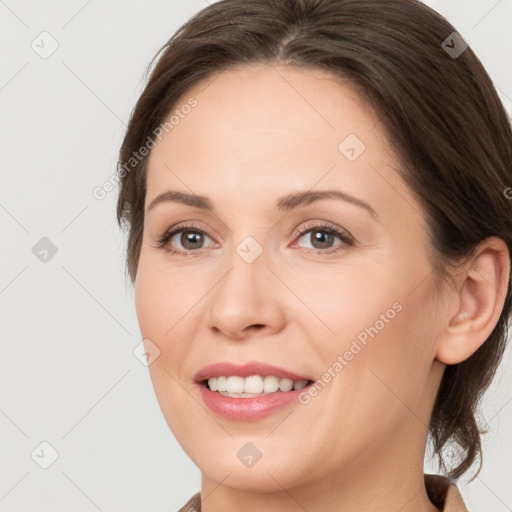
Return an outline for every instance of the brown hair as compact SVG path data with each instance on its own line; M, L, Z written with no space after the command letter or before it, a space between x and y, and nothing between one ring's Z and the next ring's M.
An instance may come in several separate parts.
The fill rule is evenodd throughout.
M200 11L181 27L156 55L148 68L160 56L132 113L119 156L120 191L117 207L117 222L128 227L127 266L131 282L135 281L143 231L147 157L133 159L164 121L177 99L193 85L227 68L248 64L287 64L298 67L320 68L349 81L377 112L389 138L401 161L401 168L397 170L423 206L430 230L431 259L437 277L449 277L448 267L472 255L479 242L492 235L503 238L512 254L512 210L504 192L512 181L512 134L509 120L484 67L469 47L459 55L450 54L449 48L463 48L452 25L437 13L416 0L221 0ZM429 430L434 451L446 473L443 449L452 442L461 448L460 458L447 474L454 480L466 472L478 457L482 466L480 432L475 416L479 404L495 373L504 352L511 306L510 281L503 310L496 327L484 344L466 361L446 367L433 409Z

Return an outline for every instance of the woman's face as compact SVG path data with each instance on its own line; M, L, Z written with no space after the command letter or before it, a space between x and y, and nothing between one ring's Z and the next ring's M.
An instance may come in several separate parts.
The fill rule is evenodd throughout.
M148 368L165 421L208 482L261 491L288 488L337 476L346 479L394 464L422 470L424 444L430 412L443 367L435 358L439 305L434 293L434 276L427 258L428 241L422 209L394 168L399 165L382 131L378 118L349 86L321 71L262 66L225 71L190 90L174 105L172 127L153 148L148 167L145 223L136 283L136 306L141 332L150 353L161 352ZM204 381L212 376L211 386L229 386L228 393L268 390L264 397L227 397L207 388ZM285 391L300 380L316 382L301 389ZM181 230L159 243L170 229ZM197 195L203 202L178 199ZM228 362L234 367L205 367Z

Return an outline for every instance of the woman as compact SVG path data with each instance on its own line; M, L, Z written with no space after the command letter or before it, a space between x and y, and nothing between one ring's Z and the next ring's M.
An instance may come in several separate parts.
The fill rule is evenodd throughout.
M510 310L510 255L512 240L512 212L505 192L512 181L512 137L509 121L488 76L477 57L446 20L416 0L222 0L197 13L166 44L132 115L120 154L118 220L128 228L128 272L135 286L137 316L150 362L150 374L162 412L177 440L201 471L201 490L180 510L227 511L363 510L438 511L466 510L455 481L481 456L480 433L475 418L476 405L492 379L503 353ZM444 475L423 475L423 461L428 439L439 458ZM448 464L445 449L458 449L458 458Z

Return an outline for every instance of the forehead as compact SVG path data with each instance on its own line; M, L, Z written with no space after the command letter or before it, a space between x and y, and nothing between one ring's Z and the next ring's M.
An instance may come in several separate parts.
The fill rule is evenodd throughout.
M212 197L217 201L240 201L234 206L239 209L250 202L261 203L263 199L273 204L276 196L295 190L339 188L372 204L376 210L387 202L390 214L400 215L411 206L400 199L408 196L408 189L394 170L398 164L396 157L381 129L378 116L348 83L322 70L297 68L286 66L253 66L227 70L212 76L190 89L177 100L172 108L173 126L156 145L149 158L146 205L166 188ZM183 107L194 103L193 109Z
M189 135L200 125L203 130L200 134L206 143L210 141L220 143L227 132L232 138L236 133L238 142L247 134L279 134L281 139L302 137L312 140L331 140L335 143L347 129L359 130L362 134L376 125L378 117L348 83L324 71L316 69L300 69L289 66L266 66L261 65L231 69L216 74L197 84L177 99L170 114L184 108L192 97L198 104L171 129L174 134Z
M271 162L278 166L296 161L322 169L336 161L347 156L340 152L340 143L347 139L358 143L357 151L364 147L366 157L371 153L390 153L390 149L379 130L377 116L363 99L348 84L324 71L316 69L300 69L288 66L259 66L230 69L216 74L191 88L178 99L166 119L168 128L151 153L148 168L153 169L165 162L170 166L178 162L194 161L195 167L213 167L212 157L221 158L223 167L229 166L232 171L250 166L263 158L267 165ZM190 109L191 101L195 106Z

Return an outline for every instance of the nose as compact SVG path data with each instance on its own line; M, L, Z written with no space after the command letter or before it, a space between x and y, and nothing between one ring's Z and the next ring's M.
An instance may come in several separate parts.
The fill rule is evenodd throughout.
M251 262L247 261L234 250L228 261L228 268L212 290L207 308L208 328L222 334L226 337L235 340L242 340L257 333L266 334L278 332L283 328L285 321L285 309L281 301L281 295L274 276L267 266L268 262L264 251L256 260Z

